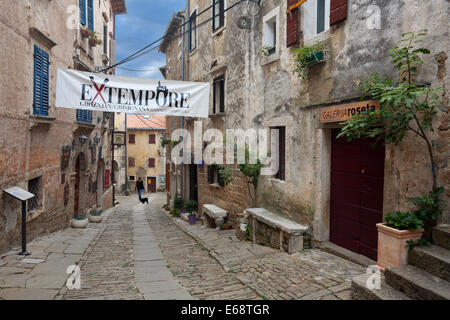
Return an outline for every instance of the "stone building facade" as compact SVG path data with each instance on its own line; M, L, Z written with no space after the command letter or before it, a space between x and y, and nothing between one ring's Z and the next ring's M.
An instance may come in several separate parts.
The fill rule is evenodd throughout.
M95 71L95 67L108 65L115 60L114 20L116 14L126 13L125 0L75 0L45 1L28 0L8 2L4 1L0 4L1 53L2 67L0 95L1 99L0 114L1 131L0 140L0 253L20 243L21 213L19 203L1 192L8 187L18 186L35 194L35 200L28 201L28 239L69 226L71 219L93 207L110 208L113 203L111 176L111 115L98 112L80 111L55 107L56 77L58 68L67 68L85 71ZM95 31L102 44L93 45L82 34L81 29Z
M165 152L163 152L162 141L165 136L166 128L166 123L165 116L127 115L127 164L127 174L132 192L139 177L144 182L145 192L161 192L166 190L166 172L165 167L166 161L165 156Z
M280 129L284 138L281 158L284 165L282 175L260 177L255 202L250 199L246 181L236 167L232 183L223 187L208 180L207 168L198 169L198 204L213 203L227 210L235 228L239 227L238 215L249 206L262 207L309 227L308 233L313 240L333 242L343 247L372 258L376 257L377 235L375 226L388 211L409 209L406 199L427 193L432 184L426 147L421 140L409 133L398 146L388 145L372 150L367 144L358 142L349 143L335 138L340 127L339 122L325 123L319 119L326 108L346 106L361 101L361 96L354 88L372 73L392 74L390 51L400 40L403 32L429 29L424 45L431 50L431 54L425 57L419 75L419 80L434 87L449 88L449 76L447 71L449 3L444 0L378 1L310 0L297 7L295 0L265 0L258 3L251 1L224 1L223 9L234 7L206 23L201 23L212 17L211 11L196 17L197 32L185 41L186 63L185 80L211 82L211 106L210 117L202 122L203 130L214 128L221 130L232 128ZM449 113L440 111L434 122L437 158L439 170L439 184L445 186L447 206L442 222L450 223L449 134ZM313 44L318 40L324 44L325 60L308 68L305 80L294 73L294 48ZM191 0L186 11L187 18L212 6L212 0ZM223 81L224 108L214 111L214 81ZM345 184L349 181L348 175L354 174L363 182L357 189ZM194 119L183 119L184 127L192 131ZM183 188L186 197L189 193L189 177L185 176ZM350 209L353 201L357 202L358 212L355 217ZM443 94L442 103L448 107L448 94ZM222 1L217 1L216 12L222 12ZM264 47L271 48L269 54L262 53ZM168 56L175 57L177 53L168 50ZM189 39L196 39L193 46Z

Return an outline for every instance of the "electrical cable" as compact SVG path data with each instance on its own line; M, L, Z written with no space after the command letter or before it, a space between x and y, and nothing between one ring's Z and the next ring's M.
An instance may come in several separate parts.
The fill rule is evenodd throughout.
M120 65L136 59L162 46L162 43L156 46L148 49L150 47L166 37L166 35L148 45L142 49L115 64L104 69L98 72L103 72L116 67ZM196 25L194 28L190 28L186 31L165 41L170 42L200 27L213 20L216 17L211 17L201 23ZM245 1L254 1L252 0L240 0L231 6L225 9L224 13L233 8L239 4ZM169 33L169 35L177 32L180 28L188 23L190 23L190 19L178 27L174 31ZM202 14L208 10L213 7L212 5L200 13ZM200 15L198 13L197 17ZM149 50L145 51L147 49Z

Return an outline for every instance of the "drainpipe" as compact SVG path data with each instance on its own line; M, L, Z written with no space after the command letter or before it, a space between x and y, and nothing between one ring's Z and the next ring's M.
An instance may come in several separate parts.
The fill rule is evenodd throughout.
M185 79L185 51L186 41L185 30L185 26L183 26L182 29L183 38L183 43L181 55L182 60L181 69L181 80L184 81ZM186 16L185 16L181 15L177 13L174 18L181 21L182 24L184 24L186 20L186 17L189 19L189 0L186 0L186 8L185 13L186 11ZM184 193L184 183L183 174L184 170L184 165L182 162L181 166L180 179L181 195L179 196L183 197ZM183 134L184 117L180 117L180 129Z

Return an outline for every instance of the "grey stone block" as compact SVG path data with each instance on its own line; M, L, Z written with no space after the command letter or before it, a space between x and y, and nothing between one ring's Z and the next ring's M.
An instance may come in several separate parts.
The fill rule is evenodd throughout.
M25 288L9 288L5 289L0 289L0 298L8 300L53 300L58 293L58 290L43 289Z
M385 273L386 283L387 283L396 289L403 292L412 299L419 300L450 300L450 283L425 271L411 265L406 265L399 267L386 269Z
M450 225L441 225L434 228L433 229L432 233L433 239L434 244L438 246L442 247L448 250L450 250Z
M445 280L450 282L450 251L441 247L435 246L434 245L430 247L417 247L409 253L408 259L408 263L428 272Z

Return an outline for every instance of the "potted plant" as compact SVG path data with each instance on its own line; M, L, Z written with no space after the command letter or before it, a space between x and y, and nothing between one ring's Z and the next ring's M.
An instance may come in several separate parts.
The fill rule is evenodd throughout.
M422 237L424 222L413 213L409 212L403 213L398 211L393 213L387 213L383 223L377 224L378 234L378 254L377 263L382 268L403 266L407 264L408 252L408 242L418 240Z
M263 57L266 57L274 54L276 50L277 49L273 46L270 46L266 45L262 47L261 47L259 51L259 55Z
M197 202L193 200L190 200L186 202L185 206L188 213L188 217L190 225L191 224L195 224L196 222L196 216L198 205L198 203Z
M89 38L90 34L89 30L85 27L81 27L80 30L80 32L82 36L82 38Z
M306 78L306 73L305 69L309 66L316 63L323 61L325 57L325 55L322 42L317 41L311 46L302 46L304 47L294 49L295 64L295 68L294 73L298 73L303 79Z
M72 219L71 225L73 228L82 229L86 228L89 222L89 221L85 215L78 214L74 219Z
M102 41L97 37L97 33L95 31L91 31L89 34L89 42L92 47L95 47L97 45L101 45L102 43Z
M88 215L89 222L94 223L101 223L103 221L102 210L100 209L96 210L94 210Z

